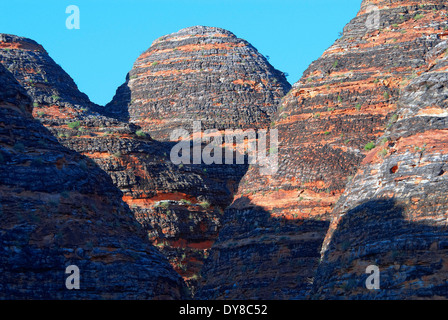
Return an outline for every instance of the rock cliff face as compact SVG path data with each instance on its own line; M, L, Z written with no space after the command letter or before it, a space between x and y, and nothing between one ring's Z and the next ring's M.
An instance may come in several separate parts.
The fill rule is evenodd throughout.
M92 159L111 176L113 182L124 194L123 198L147 231L149 237L168 258L176 270L188 281L194 283L210 248L217 236L223 211L231 202L240 180L247 169L247 165L174 165L170 158L170 152L175 143L154 141L147 132L119 115L119 120L101 114L117 115L112 107L102 108L92 104L84 94L80 93L71 79L47 54L43 48L32 40L9 35L0 35L0 62L10 70L32 98L35 107L34 116L56 136L63 145ZM193 77L182 80L195 88L207 88L207 94L197 92L196 96L205 95L202 107L207 111L209 98L216 88L218 96L225 88L226 99L233 102L232 107L244 108L249 102L255 106L249 113L263 105L271 114L280 98L289 86L282 74L274 69L247 43L220 29L208 28L189 28L189 38L199 38L203 41L220 42L218 30L223 32L230 38L224 42L226 46L245 44L241 52L251 51L255 57L247 58L249 62L241 61L225 60L219 63L222 69L242 72L255 62L262 64L257 75L265 89L261 92L242 93L231 86L214 87L217 71L201 72L201 78ZM156 84L147 78L138 89L155 90ZM180 105L184 106L184 96L191 96L191 89L185 91L177 98ZM195 51L200 44L194 41L186 52ZM255 123L250 126L256 128L263 123ZM158 124L159 129L164 130L164 124ZM205 78L208 85L202 84ZM198 66L192 63L192 68Z
M222 231L203 270L206 279L199 294L200 298L259 298L268 299L307 298L313 285L316 270L320 257L320 251L336 203L360 164L384 132L397 118L401 90L407 87L409 82L427 69L426 55L448 35L446 18L447 8L445 1L429 1L422 4L411 1L363 1L359 14L344 29L343 36L306 70L303 77L284 99L274 118L274 128L279 129L279 170L274 176L261 176L257 167L251 168L241 182L235 200L225 214ZM373 11L371 5L377 5Z
M247 167L234 165L223 168L219 166L185 165L173 165L170 159L170 153L173 143L162 143L152 140L150 136L135 125L104 116L95 111L105 111L92 104L85 95L79 92L72 79L51 59L43 48L32 40L15 36L1 34L0 39L0 62L10 70L31 97L35 108L33 115L56 136L61 144L94 160L97 165L109 174L113 182L123 193L123 199L129 206L137 219L144 227L149 237L168 258L176 270L187 280L196 278L207 252L217 235L223 210L231 201L234 192Z
M183 282L163 258L164 254L177 272L195 288L199 299L378 299L447 298L448 203L446 199L448 111L447 67L448 9L447 1L363 0L359 13L344 29L343 35L306 70L302 79L282 98L290 88L282 72L274 69L252 46L224 29L196 26L159 38L137 61L113 99L105 108L95 105L79 91L71 78L53 61L39 44L27 39L0 33L0 198L0 289L1 298L184 298ZM194 120L201 121L202 129L277 129L280 142L278 172L262 176L259 165L174 165L170 159L170 133L179 126L189 130ZM87 291L67 291L64 285L66 265L79 265ZM366 266L377 265L381 273L381 290L366 290ZM147 236L159 248L159 252L147 242Z
M91 110L98 107L90 101L86 95L80 92L71 77L58 65L51 58L41 45L32 40L25 38L7 34L0 34L0 42L1 62L14 76L25 89L33 99L33 109L34 115L46 114L54 120L65 119L73 119L85 116L89 114Z
M326 239L322 257L323 261L317 274L316 285L316 298L396 299L448 298L447 272L448 235L447 222L448 202L446 196L448 185L447 165L448 129L448 75L447 42L443 42L429 52L424 72L403 89L398 102L397 120L377 142L378 147L369 153L334 210L334 217ZM365 284L367 276L366 267L374 264L380 269L380 290L368 290Z
M168 140L173 129L183 126L190 131L193 120L201 120L203 129L265 128L269 126L271 117L277 109L279 100L291 89L283 73L273 68L261 54L246 41L238 38L227 30L211 27L195 26L157 39L148 50L137 59L124 84L118 89L113 101L106 106L108 113L120 119L128 119L148 131L155 140Z
M0 299L177 299L185 297L183 281L172 269L165 257L149 243L145 233L121 198L122 194L112 183L110 177L91 160L61 145L51 133L32 117L32 101L10 72L0 64L0 258ZM77 265L80 271L80 290L68 290L64 283L68 276L65 271L68 265Z

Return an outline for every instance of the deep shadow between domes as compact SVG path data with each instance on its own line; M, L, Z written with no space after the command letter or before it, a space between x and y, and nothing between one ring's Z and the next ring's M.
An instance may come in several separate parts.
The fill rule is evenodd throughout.
M308 219L300 219L290 220L280 217L275 217L263 208L252 204L250 198L242 197L237 200L226 210L218 240L212 248L210 255L201 272L204 277L201 288L195 298L201 300L220 299L254 299L271 300L292 299L306 299L310 292L313 274L318 265L322 243L329 225L327 221ZM235 205L243 207L245 209L234 209Z
M395 198L371 200L363 203L347 212L341 219L331 238L316 274L316 280L313 287L313 299L373 299L384 300L407 299L448 298L448 286L445 256L448 257L448 228L427 223L411 221L405 216L406 208L399 204ZM368 265L378 266L380 273L380 290L370 290L366 288L366 281L370 274L365 273Z

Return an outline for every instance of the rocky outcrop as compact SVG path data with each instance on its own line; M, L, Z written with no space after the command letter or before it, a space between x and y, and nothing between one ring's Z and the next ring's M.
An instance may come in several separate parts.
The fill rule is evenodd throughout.
M273 120L273 127L279 130L279 169L275 175L267 176L260 175L257 166L251 167L241 183L233 204L226 210L223 228L203 270L206 279L199 294L200 298L255 298L272 299L307 298L313 285L315 273L320 259L320 251L335 205L359 166L375 145L376 141L397 118L397 108L400 98L400 92L414 78L427 69L426 55L448 35L446 19L447 9L445 1L430 1L420 4L410 1L363 1L360 12L344 29L342 37L305 71L304 76L284 99Z
M201 121L203 130L210 129L265 128L269 126L271 117L277 109L279 101L291 88L283 73L273 68L257 50L246 41L238 38L227 30L212 27L194 26L159 38L137 59L124 84L118 89L115 97L106 107L107 113L120 119L127 119L145 129L155 140L169 140L169 135L175 129L182 126L191 131L193 121L197 120Z
M33 115L56 136L61 144L94 160L99 167L108 173L114 183L123 193L123 199L131 209L137 219L144 227L150 239L169 259L175 269L187 280L194 282L210 247L217 235L223 210L231 202L234 189L246 170L245 166L226 166L225 170L217 166L185 165L173 165L170 159L170 153L173 143L160 143L154 140L138 126L101 115L95 111L100 107L92 105L85 95L79 92L71 78L51 59L40 45L29 39L8 35L0 35L0 59L2 64L9 69L31 97L34 108ZM55 102L53 95L59 97Z
M32 40L9 35L2 35L0 45L0 62L13 72L15 78L25 87L35 106L34 116L57 137L61 144L94 160L99 167L108 173L114 183L124 193L123 198L147 231L149 237L168 258L176 270L189 282L195 283L199 272L210 248L217 236L223 211L231 202L239 182L247 169L247 165L220 165L188 164L174 165L170 158L170 152L175 143L169 142L159 142L152 139L148 132L135 124L113 118L101 114L112 108L103 109L92 104L84 94L80 93L69 76L48 56L43 48ZM226 93L226 99L234 99L235 107L239 102L243 106L248 98L254 106L262 105L268 99L273 103L279 100L277 86L273 84L268 87L273 92L261 94L242 95L236 91ZM280 75L257 52L256 56L264 62L267 75L259 74L263 79L274 76L270 72ZM202 37L206 37L199 28L192 28ZM279 84L279 88L288 87L287 82ZM153 83L148 82L145 86L149 91ZM54 101L53 94L61 98ZM214 79L211 75L209 80L213 83ZM265 96L274 97L271 101ZM259 124L253 124L254 129Z
M42 117L46 115L54 120L65 119L76 119L91 114L92 110L96 110L98 106L92 103L87 96L79 91L72 78L52 59L41 45L30 39L7 34L0 34L0 42L1 62L14 76L25 89L33 99L33 109L34 115Z
M448 61L447 56L448 44L444 41L428 53L425 71L402 90L398 103L397 120L377 142L377 147L369 153L334 210L334 217L327 235L322 255L322 261L315 283L315 299L427 299L448 298L447 272L448 235L447 222L448 202L446 198L448 187L448 149ZM380 290L367 290L366 285L366 268L370 265L378 266L380 273Z
M32 101L10 72L0 65L0 263L0 299L179 299L186 296L182 279L176 274L162 254L150 244L143 229L133 216L127 205L121 200L122 194L112 183L111 178L91 160L61 145L52 134L31 116ZM64 284L68 276L65 272L68 265L76 265L80 271L80 290L68 290Z

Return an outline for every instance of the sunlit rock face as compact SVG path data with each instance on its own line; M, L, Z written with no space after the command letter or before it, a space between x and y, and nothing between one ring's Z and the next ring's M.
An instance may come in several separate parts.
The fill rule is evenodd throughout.
M322 261L315 284L315 297L322 299L342 299L435 299L448 297L447 272L448 235L447 222L448 204L446 195L448 184L447 166L448 154L448 77L447 42L442 42L427 54L425 69L402 90L399 100L396 121L377 142L378 146L368 154L333 212L333 218L322 252ZM376 265L380 270L379 290L367 290L366 285L367 276L366 269L369 265Z
M206 279L199 295L203 298L264 298L268 299L309 298L321 256L320 251L337 203L362 162L384 133L396 120L405 89L412 80L428 70L428 54L448 36L446 19L447 9L445 1L428 1L423 4L412 1L364 1L358 14L344 29L343 35L316 61L312 63L282 102L273 119L273 127L279 131L279 169L275 175L260 175L257 167L250 168L241 182L233 204L226 210L223 228L203 272Z
M189 131L194 120L201 120L203 129L265 128L269 126L271 117L277 109L280 99L289 91L290 86L283 73L277 70L248 42L223 29L211 27L195 26L159 38L137 59L124 84L118 89L115 97L106 107L107 112L119 119L128 118L131 122L139 125L149 132L155 140L168 140L171 132L178 127L184 127Z
M0 61L14 76L26 90L32 99L33 115L56 136L61 144L90 158L111 177L113 182L123 193L123 199L129 206L137 219L144 227L150 239L169 260L177 272L193 286L197 281L199 272L211 246L218 235L223 211L231 202L240 180L247 169L247 165L212 165L196 164L174 165L169 154L176 142L154 140L143 123L117 115L109 105L105 108L92 104L87 96L80 92L68 74L54 62L41 45L30 39L2 34L0 38ZM269 119L264 117L274 112L281 98L290 87L282 73L274 69L252 46L228 32L217 28L196 27L183 30L178 34L189 35L183 48L172 48L172 55L177 51L198 56L208 61L209 68L184 80L195 84L195 99L209 102L212 96L224 96L235 110L238 119L224 127L234 129L241 128L240 120L251 129L269 125ZM220 48L220 55L216 54L219 63L212 69L214 59L196 52L201 42L213 43ZM235 76L224 77L226 82L234 78L235 82L224 87L217 76L221 63L228 74L232 69ZM160 85L147 78L140 78L147 83L140 83L146 90L159 92ZM222 115L214 111L207 114L214 119L217 129L223 128L218 124L228 112L223 110ZM262 89L253 90L237 79L253 80ZM189 88L189 93L178 97L178 103L184 106L192 95ZM173 81L164 81L164 90L172 87ZM210 123L202 122L202 129L211 128ZM209 110L209 104L204 102L200 109ZM250 74L249 65L258 71ZM174 117L166 115L166 121L171 121ZM192 63L191 68L198 68L197 62ZM134 108L126 104L122 110ZM197 110L189 110L190 114L198 114ZM255 122L258 116L265 122ZM161 90L160 94L172 95ZM120 88L114 101L120 96Z

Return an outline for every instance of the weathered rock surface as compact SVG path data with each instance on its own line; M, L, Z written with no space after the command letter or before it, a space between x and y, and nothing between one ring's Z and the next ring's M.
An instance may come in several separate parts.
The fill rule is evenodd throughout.
M100 107L93 105L86 96L79 92L72 80L46 53L42 47L31 40L9 35L2 35L0 45L0 62L11 70L16 78L26 89L38 111L33 112L34 116L56 136L63 145L92 159L105 171L110 175L114 183L124 194L123 198L147 231L150 238L168 258L177 271L187 280L194 283L211 246L217 236L223 210L230 204L239 182L247 169L247 165L173 165L170 158L170 151L175 143L154 141L149 135L137 125L102 115L97 112L108 113ZM267 90L264 95L248 95L254 105L264 104ZM230 100L233 93L234 102L249 103L237 92L228 91L226 96ZM275 85L272 89L272 96L278 97ZM191 29L204 37L199 29ZM54 101L50 94L60 97ZM146 87L150 88L153 83L149 81ZM271 67L266 65L267 70L275 70ZM210 78L211 86L215 78ZM259 124L252 124L255 129Z
M137 59L124 84L118 89L115 97L106 107L108 114L121 119L127 119L145 129L155 140L169 140L169 135L175 128L182 127L191 131L193 121L198 120L202 122L203 129L265 128L269 126L271 117L277 109L279 101L289 90L290 86L283 73L273 68L266 59L252 46L247 41L237 38L233 33L219 28L196 26L159 38Z
M411 80L427 69L426 55L447 36L447 2L438 0L421 4L411 1L363 1L359 14L344 29L343 36L306 70L303 77L284 99L274 118L274 128L279 129L279 169L274 176L261 176L257 167L251 167L241 182L234 202L226 212L222 231L203 270L206 279L199 294L200 298L259 298L268 299L307 298L313 285L315 272L320 258L320 250L330 222L335 204L344 191L346 183L350 180L374 143L395 120L401 89L405 88ZM375 4L379 10L379 28L373 27L376 12L367 12L370 4Z
M143 229L133 216L127 205L121 200L122 194L113 184L109 176L91 160L61 145L41 123L32 117L32 101L10 72L0 64L0 262L0 299L177 299L185 297L183 281L160 252L150 244ZM65 271L68 265L77 265L80 270L80 290L68 290L64 283L68 276Z
M448 75L447 42L443 42L427 54L426 71L416 78L402 90L398 104L397 120L377 142L377 146L366 158L334 210L334 217L327 235L322 255L323 261L318 270L315 286L315 297L322 299L403 299L448 298L448 246L448 232L447 225L448 203L446 195L448 188ZM368 290L365 284L367 276L366 269L368 265L377 265L380 271L380 290Z
M0 42L1 62L14 76L25 89L33 99L33 109L34 115L45 113L49 117L53 119L73 119L85 116L91 113L92 110L96 110L98 106L92 103L87 96L79 91L72 78L52 59L41 45L30 39L7 34L0 34Z

